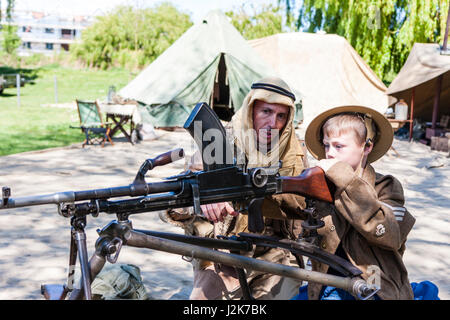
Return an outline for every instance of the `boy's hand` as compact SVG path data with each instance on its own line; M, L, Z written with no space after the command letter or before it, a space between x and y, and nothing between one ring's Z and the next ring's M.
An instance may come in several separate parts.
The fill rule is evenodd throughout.
M239 212L236 212L232 206L227 202L223 202L221 203L215 203L203 205L201 205L201 208L204 215L207 219L214 222L215 223L219 221L223 221L225 216L228 214L235 216L239 214Z
M318 166L326 173L331 167L339 161L338 159L323 159L319 161L317 165Z

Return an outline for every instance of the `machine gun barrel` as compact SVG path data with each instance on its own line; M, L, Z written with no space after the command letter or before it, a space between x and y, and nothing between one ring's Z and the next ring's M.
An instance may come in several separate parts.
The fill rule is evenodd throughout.
M159 182L147 185L151 188L160 192L150 193L141 197L113 200L101 199L95 203L83 203L75 204L71 214L88 214L102 212L110 214L135 214L154 211L189 207L202 205L212 203L233 201L247 204L256 198L264 198L271 195L281 193L292 193L324 201L331 202L332 197L322 170L316 167L307 169L300 175L296 177L281 177L274 173L268 174L262 183L262 178L254 178L262 168L251 169L247 174L234 167L205 172L189 173L178 177L176 181L171 182L176 184L172 190L168 184L167 192L162 192L162 187ZM194 196L194 188L198 188L198 197ZM254 218L256 214L249 211L250 218ZM201 211L195 213L202 215Z
M0 209L11 208L48 204L67 205L61 207L59 212L64 216L96 214L103 212L111 214L132 214L162 210L189 207L193 206L196 214L203 214L199 205L221 202L236 202L247 205L250 220L262 218L260 210L261 201L256 211L252 209L254 199L262 199L273 194L292 193L328 202L332 202L332 196L323 172L320 168L316 167L304 170L299 176L293 177L278 176L278 171L273 168L253 168L245 172L236 166L217 169L209 171L190 172L177 176L168 178L166 181L146 183L144 179L144 173L153 166L145 164L141 168L134 182L127 186L79 191L70 191L41 195L14 198L10 198L10 190L3 188L3 200L0 204ZM130 199L112 199L110 198L131 197ZM147 159L146 163L152 164ZM79 202L87 200L91 202Z
M13 208L40 205L51 204L72 203L76 201L105 199L117 197L134 196L141 196L149 194L161 193L171 191L176 192L180 190L182 185L180 181L166 181L154 183L146 183L144 177L147 172L155 167L164 165L180 159L184 157L184 153L183 149L179 148L160 155L152 159L147 159L139 170L133 183L127 186L123 186L108 188L77 191L69 191L40 195L11 198L11 190L7 187L2 187L2 200L0 203L0 209Z
M2 198L4 199L0 204L0 209L13 208L50 204L69 203L79 201L96 199L97 200L117 197L134 196L144 196L142 195L161 193L171 191L178 192L181 188L181 182L177 181L162 181L164 182L149 183L148 182L142 190L136 190L136 185L132 184L128 186L123 186L110 188L86 190L82 191L70 191L53 193L49 194L11 198Z

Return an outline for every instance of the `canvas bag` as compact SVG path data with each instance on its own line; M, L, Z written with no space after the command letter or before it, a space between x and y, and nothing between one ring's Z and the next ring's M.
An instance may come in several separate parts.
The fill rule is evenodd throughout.
M149 299L147 294L140 274L140 270L137 266L130 264L109 264L104 267L91 284L92 296L97 299L108 300L124 299L141 300L145 300Z

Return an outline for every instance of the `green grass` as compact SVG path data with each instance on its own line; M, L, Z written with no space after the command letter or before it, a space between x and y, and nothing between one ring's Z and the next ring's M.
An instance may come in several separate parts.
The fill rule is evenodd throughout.
M107 95L109 87L113 85L118 90L127 84L132 78L127 70L121 69L115 69L104 71L85 69L76 69L64 67L57 65L49 65L33 69L14 69L0 65L0 73L15 73L19 72L29 81L20 90L20 106L18 105L17 92L16 88L6 88L0 98L0 156L22 152L64 146L83 141L84 137L80 130L68 128L72 125L77 125L79 121L76 109L50 107L45 105L55 103L55 93L54 76L57 80L58 103L67 103L72 102L76 99L86 100L105 99Z

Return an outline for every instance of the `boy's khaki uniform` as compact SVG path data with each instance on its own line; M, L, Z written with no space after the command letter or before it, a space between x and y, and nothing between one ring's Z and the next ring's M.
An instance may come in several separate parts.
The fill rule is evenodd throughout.
M361 270L363 279L367 281L377 279L376 269L379 269L380 291L376 294L382 299L414 299L413 293L405 266L402 260L407 237L416 220L404 207L404 193L400 182L390 175L382 175L375 172L372 166L368 165L363 169L359 169L355 172L349 164L339 161L326 170L325 175L336 187L333 205L322 205L317 209L326 224L317 231L321 237L320 247L330 253L341 255ZM328 110L316 117L310 124L306 132L306 144L312 155L319 159L325 159L325 153L320 134L323 125L328 118L341 113L350 112L364 114L361 119L366 127L366 142L373 142L373 148L367 158L368 163L375 161L385 154L392 144L393 134L391 125L384 116L370 108L358 106L344 106ZM296 199L289 195L277 195L266 201L273 203L264 207L280 207L283 212L282 216L288 217L300 213ZM308 283L308 299L316 299L320 297L322 284ZM327 265L312 260L312 270L325 273L329 271ZM367 123L375 123L377 135L369 135L371 128Z
M399 181L389 175L384 176L375 172L372 166L368 165L360 179L349 165L339 161L326 172L326 177L336 185L335 200L334 205L326 206L319 211L325 223L323 228L318 229L318 233L323 237L320 244L323 250L334 254L341 243L346 258L363 272L362 278L366 280L373 275L373 266L379 267L381 280L380 285L381 289L377 294L382 299L413 299L413 293L408 278L407 270L402 260L407 236L415 222L415 218L403 207L404 203L403 189ZM290 217L298 212L296 201L289 195L275 195L272 201L283 210L283 216ZM308 283L308 299L318 299L322 285L314 283ZM327 273L329 266L312 260L312 270Z

